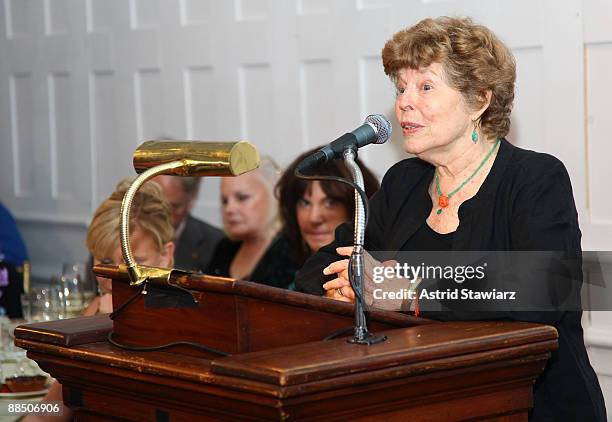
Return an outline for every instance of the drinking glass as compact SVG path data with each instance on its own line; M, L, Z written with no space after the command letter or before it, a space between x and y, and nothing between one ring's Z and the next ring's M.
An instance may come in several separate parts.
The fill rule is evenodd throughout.
M63 305L60 299L60 291L54 286L40 288L31 288L29 292L21 295L22 306L24 318L28 321L47 321L60 319L63 315Z
M30 293L29 292L25 292L20 295L23 319L27 322L31 322L32 320L31 305Z
M65 263L63 266L62 274L59 281L64 311L65 312L64 317L69 318L80 316L84 310L85 300L84 284L85 276L85 264L77 262L73 262L71 263Z

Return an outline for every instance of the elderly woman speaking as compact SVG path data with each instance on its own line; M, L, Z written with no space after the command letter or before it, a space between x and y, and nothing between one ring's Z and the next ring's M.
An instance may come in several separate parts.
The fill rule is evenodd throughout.
M509 130L516 72L514 59L510 51L490 30L467 19L443 18L423 20L411 28L398 32L385 45L382 56L385 72L396 85L395 113L402 130L405 151L417 157L400 161L386 173L380 189L370 202L370 215L366 233L366 248L370 251L565 251L580 254L580 233L570 180L564 165L553 156L517 148L504 139ZM559 349L554 352L545 370L534 387L534 407L530 415L530 420L577 420L604 421L606 416L601 390L585 350L582 331L580 309L505 313L454 312L421 312L425 316L435 319L474 319L511 318L555 325L559 334ZM352 227L344 223L336 232L335 240L309 259L296 277L297 290L345 301L355 300L348 279L348 259L340 259L352 252ZM365 302L370 306L399 311L413 309L415 303L403 299L375 298L373 294L372 269L386 265L366 256Z

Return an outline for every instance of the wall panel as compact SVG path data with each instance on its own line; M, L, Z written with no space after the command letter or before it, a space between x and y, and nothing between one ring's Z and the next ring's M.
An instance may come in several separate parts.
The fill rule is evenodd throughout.
M301 115L302 129L303 130L302 137L305 143L309 147L314 147L328 142L336 132L334 126L334 118L335 110L333 104L330 100L335 91L331 77L332 71L332 62L328 60L320 60L318 61L306 61L300 64L300 95L302 99Z
M215 98L214 77L213 69L210 67L195 67L186 70L184 74L185 82L186 119L187 135L188 139L215 139L219 136L217 134Z
M52 35L60 35L67 34L69 30L69 11L71 0L44 0L45 26L45 35L49 36Z
M92 157L94 173L94 203L99 205L114 189L119 175L126 174L126 170L130 165L129 148L122 145L118 137L116 126L115 112L117 103L115 95L116 78L114 72L95 72L90 75L89 83L90 103L90 133L93 149Z
M586 87L588 118L588 171L590 206L590 216L594 224L601 224L612 226L612 200L609 191L608 182L612 173L610 155L610 135L612 131L612 121L610 117L612 113L612 42L597 44L586 45L586 55L587 83Z
M163 95L161 90L162 86L162 76L159 69L146 69L137 72L134 77L136 113L137 125L137 140L156 139L163 135L164 121Z
M130 6L130 20L132 29L141 29L154 28L159 26L161 21L160 12L160 0L129 0Z
M301 15L306 14L322 14L329 13L330 9L329 10L330 4L327 0L297 0L296 5L297 13Z
M112 26L111 15L112 10L108 5L108 0L86 0L86 14L87 32L102 32L110 30Z
M73 197L77 182L74 176L75 164L78 159L75 140L73 136L73 128L71 123L73 110L71 77L69 73L58 73L49 75L48 81L49 95L49 132L51 144L51 190L53 198L69 199Z
M513 52L518 63L515 96L514 110L512 114L510 133L508 137L516 145L542 151L546 149L542 144L545 140L545 129L541 118L542 112L545 108L543 64L542 47L531 47L527 48L516 48Z
M34 31L34 17L38 10L36 10L37 5L35 0L5 0L4 5L4 16L6 24L6 34L7 38L17 38L26 36Z
M209 21L211 12L211 0L180 0L179 4L181 15L181 25L194 25L206 23Z
M267 0L234 0L235 6L236 19L239 21L250 20L258 20L265 19L268 13L268 9Z
M34 172L36 168L35 162L36 146L33 129L28 116L35 116L34 103L34 92L32 75L28 73L14 75L10 77L10 86L11 124L11 139L13 148L14 178L13 186L16 197L31 197L35 190L35 176Z

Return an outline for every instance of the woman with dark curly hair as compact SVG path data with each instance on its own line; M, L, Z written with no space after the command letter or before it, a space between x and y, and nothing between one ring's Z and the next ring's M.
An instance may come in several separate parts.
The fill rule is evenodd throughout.
M279 200L280 211L284 232L288 239L296 263L301 266L310 255L334 240L334 232L338 225L351 220L354 214L354 190L348 185L331 181L310 181L297 178L294 174L296 166L304 159L321 148L315 148L302 154L293 161L284 172L276 187L276 194ZM350 180L351 176L343 162L335 160L320 166L313 170L313 174L325 176L333 176L345 178ZM358 158L357 161L363 173L365 192L369 198L380 188L377 178Z
M515 147L504 138L509 131L516 73L514 59L510 51L490 30L466 18L423 19L412 27L396 33L386 44L382 52L383 69L396 86L395 113L403 135L405 151L416 156L397 163L385 175L380 189L371 200L365 247L370 251L447 251L455 257L458 251L528 251L540 267L547 270L529 280L522 305L531 305L517 310L481 309L485 302L470 301L467 309L443 298L421 303L422 293L444 286L457 289L457 279L444 280L439 276L408 279L395 276L383 283L389 294L413 290L414 295L375 295L374 272L394 265L393 261L379 262L369 254L365 260L365 301L369 306L398 311L409 311L418 305L423 316L438 320L510 319L550 324L558 330L560 348L553 352L546 368L534 386L534 400L530 421L605 421L606 413L600 386L588 358L583 339L579 293L582 277L579 264L562 274L542 252L556 252L572 257L580 257L580 230L569 176L563 164L556 157ZM296 285L299 290L343 300L355 300L348 280L347 259L352 250L353 234L348 224L337 228L335 241L311 257L297 275ZM577 307L563 308L560 298L579 301ZM486 283L513 282L495 275L487 276ZM578 288L565 290L567 274Z

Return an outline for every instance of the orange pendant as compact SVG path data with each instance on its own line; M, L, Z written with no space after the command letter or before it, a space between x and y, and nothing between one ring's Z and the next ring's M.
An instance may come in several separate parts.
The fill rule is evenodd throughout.
M448 196L442 195L440 195L438 199L438 205L442 208L446 208L449 204L449 200Z

